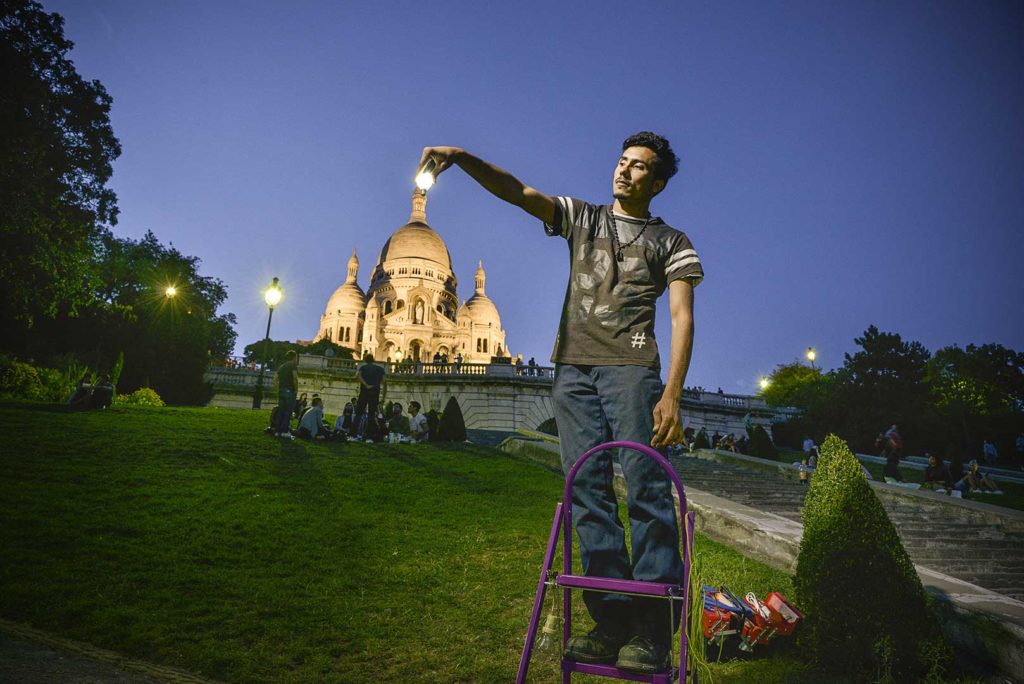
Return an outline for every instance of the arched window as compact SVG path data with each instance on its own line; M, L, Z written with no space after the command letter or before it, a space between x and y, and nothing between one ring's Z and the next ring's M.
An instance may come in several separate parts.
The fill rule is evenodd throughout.
M486 353L488 352L488 341L487 339L483 339L483 352Z
M405 304L404 300L397 300L397 309L401 309L404 308Z
M328 329L326 332L326 339L329 341L333 340L332 339L332 329Z
M481 338L477 338L477 353L482 352L482 340Z
M384 313L389 315L392 311L392 303L389 299L385 302L384 309Z

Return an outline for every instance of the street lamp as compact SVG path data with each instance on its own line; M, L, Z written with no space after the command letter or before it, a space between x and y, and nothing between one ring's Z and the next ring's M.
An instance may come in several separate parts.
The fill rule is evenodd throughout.
M269 309L268 320L265 336L263 355L263 362L261 366L253 398L252 408L257 409L261 408L263 389L263 381L269 353L269 344L270 340L269 335L274 308L280 301L282 297L282 292L279 286L279 279L275 276L271 285L264 293L264 299Z
M814 363L816 356L816 352L812 347L808 347L806 354L806 356L810 363L811 369L815 368Z

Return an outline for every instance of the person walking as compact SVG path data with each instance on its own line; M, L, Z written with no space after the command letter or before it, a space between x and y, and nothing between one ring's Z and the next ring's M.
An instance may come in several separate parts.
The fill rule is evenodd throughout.
M572 197L552 197L526 185L507 172L457 147L424 148L421 165L433 159L436 175L456 165L487 190L542 221L547 235L565 239L571 256L568 283L552 358L555 368L552 398L559 433L562 467L567 474L582 454L610 438L645 443L661 449L681 441L680 398L691 356L693 337L693 289L703 278L702 264L688 237L649 212L649 205L677 171L678 160L667 139L649 131L626 138L613 168L611 205L594 205ZM680 584L683 577L671 481L654 460L628 449L618 454L628 487L627 503L632 535L632 559L626 549L624 530L617 517L618 505L613 490L613 454L607 451L590 458L575 476L573 494L573 515L585 575ZM672 631L661 600L597 592L584 592L584 601L597 626L589 633L568 640L565 657L587 663L614 662L619 668L639 675L667 670ZM667 382L662 385L658 347L654 336L655 304L667 288L672 326ZM679 604L672 604L677 618L673 624L678 626ZM528 370L537 370L533 358Z

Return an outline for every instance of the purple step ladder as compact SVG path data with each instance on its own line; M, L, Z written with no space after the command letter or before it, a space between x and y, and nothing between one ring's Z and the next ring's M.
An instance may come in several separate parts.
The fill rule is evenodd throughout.
M689 583L693 549L694 513L688 511L683 484L666 458L649 446L629 441L612 441L597 446L585 453L575 464L567 476L562 502L556 505L554 517L531 614L529 625L515 683L525 684L531 654L548 586L559 586L563 592L562 614L564 618L561 646L562 652L571 634L571 589L581 589L657 597L682 602L681 623L679 630L680 656L678 667L666 672L645 675L625 672L610 664L587 664L561 658L562 684L570 684L572 672L577 672L618 679L659 684L685 683L689 673L691 684L698 684L697 669L687 670L688 645L686 631L690 606ZM575 476L584 462L596 453L615 448L632 449L652 458L666 471L679 495L681 553L683 564L682 585L572 575L572 487ZM563 540L563 573L559 575L551 573L559 537Z

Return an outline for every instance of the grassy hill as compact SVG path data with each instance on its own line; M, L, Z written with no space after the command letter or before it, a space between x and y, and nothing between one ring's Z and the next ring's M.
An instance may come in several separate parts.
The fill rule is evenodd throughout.
M514 677L553 511L561 495L562 478L538 466L484 447L284 442L261 434L268 413L217 409L119 407L92 413L63 413L55 406L0 403L0 503L5 519L0 532L0 617L134 656L232 682L510 682ZM790 578L700 537L697 550L709 579L739 591L792 593ZM716 682L813 680L792 654L767 660L714 666ZM531 681L558 681L555 665L531 665Z

